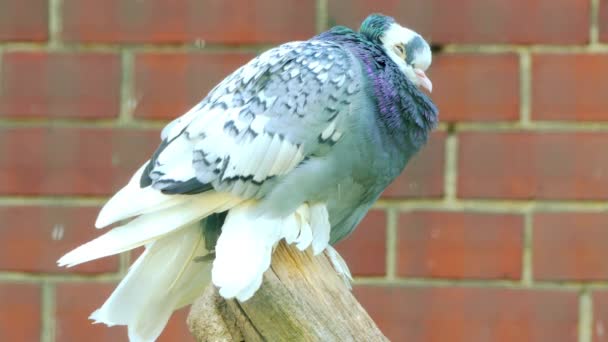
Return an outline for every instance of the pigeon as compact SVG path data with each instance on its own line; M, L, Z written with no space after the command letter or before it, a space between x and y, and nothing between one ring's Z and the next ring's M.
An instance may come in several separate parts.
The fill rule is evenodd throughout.
M220 296L247 301L262 284L263 274L270 266L273 250L282 239L303 251L310 248L315 255L327 251L339 270L348 270L331 246L351 233L383 191L402 171L412 156L423 147L438 121L438 110L429 97L433 85L425 73L432 61L431 47L418 33L401 26L391 17L373 13L364 20L358 32L343 26L337 26L306 41L289 42L264 52L225 78L203 100L163 129L159 147L128 183L104 205L95 225L100 228L119 222L115 228L68 253L57 261L60 266L71 266L145 246L145 250L107 300L90 318L108 325L127 325L130 341L153 341L159 336L174 310L192 303L210 282L218 288Z

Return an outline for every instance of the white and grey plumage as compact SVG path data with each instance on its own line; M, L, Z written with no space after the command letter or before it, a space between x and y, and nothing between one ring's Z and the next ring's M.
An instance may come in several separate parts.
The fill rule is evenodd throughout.
M417 89L419 85L430 90L431 84L423 72L431 64L429 45L417 34L396 24L390 17L371 15L363 24L359 34L345 27L337 27L308 41L288 43L265 52L230 75L210 92L204 100L161 131L162 143L151 159L138 170L129 183L104 206L95 225L100 228L124 219L134 219L67 254L58 263L69 266L143 246L146 250L106 302L91 318L109 325L128 325L131 340L154 340L160 333L174 310L193 301L209 282L209 274L223 297L245 301L261 286L263 274L269 266L273 248L282 239L318 254L351 232L383 190L402 170L410 157L420 149L437 120L437 112L429 98Z

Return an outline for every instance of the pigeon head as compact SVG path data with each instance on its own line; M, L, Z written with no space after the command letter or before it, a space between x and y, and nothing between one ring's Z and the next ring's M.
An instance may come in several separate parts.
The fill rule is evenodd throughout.
M432 91L432 83L425 73L432 61L432 56L429 44L417 33L400 25L391 17L378 14L372 14L365 19L360 28L360 33L364 35L373 42L382 46L385 52L411 82L417 86L425 89L430 92Z

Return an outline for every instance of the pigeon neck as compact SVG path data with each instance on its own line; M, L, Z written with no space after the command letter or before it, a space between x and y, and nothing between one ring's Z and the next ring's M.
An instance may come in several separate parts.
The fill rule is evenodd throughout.
M421 147L427 140L428 134L436 125L438 120L436 107L427 96L423 93L401 72L396 64L380 48L361 48L357 46L352 50L361 61L375 96L379 117L390 135L397 138L404 138L417 147Z
M421 147L426 141L429 133L437 124L438 120L437 109L428 96L423 93L403 74L399 68L384 51L382 47L368 39L365 35L357 33L346 27L339 26L321 34L315 38L335 42L348 49L360 61L368 80L376 102L379 119L385 126L389 134L399 140L408 139L414 146Z

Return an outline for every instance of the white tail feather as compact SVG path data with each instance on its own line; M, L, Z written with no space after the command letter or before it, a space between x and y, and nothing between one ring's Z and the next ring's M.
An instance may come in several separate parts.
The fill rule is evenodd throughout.
M251 201L235 206L230 210L222 228L222 232L215 247L216 255L212 270L212 281L219 289L219 293L226 298L236 297L239 301L244 301L250 298L262 283L262 275L270 266L272 251L275 245L283 238L289 243L295 243L300 250L305 250L316 240L317 248L325 248L330 237L324 231L330 222L320 222L323 218L327 219L327 215L323 216L321 209L317 208L312 213L309 209L308 204L303 204L292 214L283 218L260 216L255 202ZM320 225L319 229L311 227L311 213L315 215L314 222ZM319 231L321 237L315 238L314 234ZM318 205L323 207L326 213L325 205Z
M329 216L326 205L321 203L317 203L310 206L310 226L312 227L313 233L312 232L313 238L312 244L313 250L313 254L317 255L325 250L329 245L331 227L329 221Z
M254 212L255 206L252 201L240 205L230 210L223 225L221 234L215 247L216 257L213 264L212 273L213 283L220 288L219 293L226 298L236 297L240 300L246 300L242 292L246 289L269 267L272 248L281 238L281 219L262 217L258 217Z
M128 325L130 341L153 341L159 336L173 311L184 305L190 304L196 297L200 295L208 283L211 264L207 262L195 262L194 257L207 254L199 224L195 223L190 225L179 231L164 236L160 239L146 246L146 250L131 267L128 273L102 307L95 311L90 318L108 325Z
M328 245L325 250L325 252L333 266L335 270L342 278L346 286L350 289L352 289L351 284L353 280L352 276L347 264L344 260L334 248L330 245Z
M122 226L112 229L107 233L79 247L63 256L57 263L61 266L72 266L95 259L119 253L141 246L170 232L178 229L192 222L197 221L215 212L222 211L228 206L233 206L242 200L229 194L212 192L205 195L194 197L181 205L143 215Z

